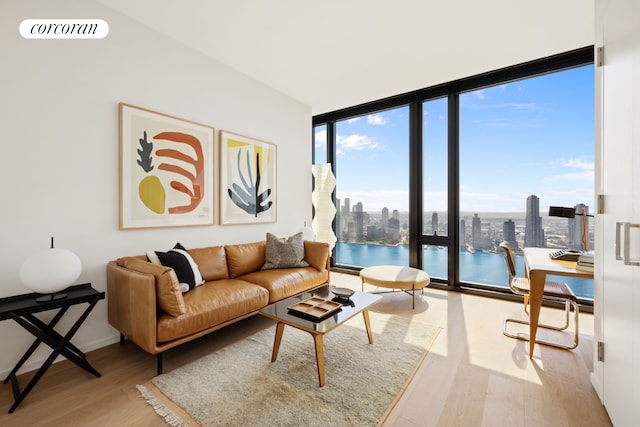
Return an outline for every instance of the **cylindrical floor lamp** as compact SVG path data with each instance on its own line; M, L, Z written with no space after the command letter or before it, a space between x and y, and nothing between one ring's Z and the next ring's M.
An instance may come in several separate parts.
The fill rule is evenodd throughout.
M315 214L312 223L312 228L315 233L316 241L324 242L330 244L330 252L334 247L337 239L332 227L333 220L336 214L336 208L332 199L332 194L335 188L336 182L335 178L332 172L330 163L316 164L312 165L312 172L315 184L312 193L312 202L315 210Z

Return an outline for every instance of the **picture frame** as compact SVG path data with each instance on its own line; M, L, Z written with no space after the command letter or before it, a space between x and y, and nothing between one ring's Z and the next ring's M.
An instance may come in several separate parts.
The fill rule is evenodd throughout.
M220 187L219 191L220 225L263 223L275 222L277 215L277 145L224 130L221 130L219 135L220 155Z
M119 229L126 229L210 225L214 225L215 215L214 205L215 191L214 164L215 129L209 126L124 103L119 103L120 179L120 206Z

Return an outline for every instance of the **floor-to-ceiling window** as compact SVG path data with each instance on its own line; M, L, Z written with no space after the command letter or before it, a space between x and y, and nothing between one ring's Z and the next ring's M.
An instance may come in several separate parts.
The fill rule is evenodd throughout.
M548 206L566 206L589 210L593 203L594 120L593 115L593 49L589 47L556 56L314 117L314 147L316 160L324 156L333 166L337 182L335 195L339 213L335 222L339 243L334 254L336 267L362 267L375 264L411 265L429 271L433 283L451 287L473 287L507 292L506 267L497 245L504 239L518 249L524 246L575 247L581 240L577 220L547 217ZM576 292L588 300L591 296L588 283ZM322 145L326 140L326 152L319 155ZM517 256L517 264L521 269L521 256Z
M337 210L335 229L338 240L335 250L336 264L361 267L380 264L409 265L408 237L410 232L408 222L409 200L409 172L407 166L409 162L408 107L402 106L393 109L373 112L365 115L353 117L335 122L335 168L336 178L341 184L337 186L335 201Z
M422 104L422 234L429 238L431 244L423 244L422 266L432 277L446 280L448 276L448 259L449 247L439 243L436 239L449 236L449 218L448 214L449 186L448 179L449 175L448 132L448 101L447 97L442 97L425 101Z
M578 207L578 212L594 205L594 71L592 64L464 92L460 95L459 146L461 240L466 242L467 251L460 254L460 281L506 288L507 276L501 253L496 253L497 245L502 240L509 241L517 254L525 247L549 247L582 249L582 234L573 232L579 221L548 216L549 206ZM593 286L584 280L562 278L571 284L579 296L593 299Z

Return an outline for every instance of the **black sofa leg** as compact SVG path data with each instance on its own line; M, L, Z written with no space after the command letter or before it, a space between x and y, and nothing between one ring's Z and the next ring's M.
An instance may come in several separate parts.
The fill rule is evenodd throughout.
M125 338L124 334L120 333L120 345L124 345L125 343Z
M157 356L157 375L161 375L163 372L163 353L158 353Z

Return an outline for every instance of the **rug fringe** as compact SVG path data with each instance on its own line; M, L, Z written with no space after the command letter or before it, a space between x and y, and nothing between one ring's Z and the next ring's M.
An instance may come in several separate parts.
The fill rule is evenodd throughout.
M142 385L136 385L136 386L142 397L146 400L147 404L151 405L157 414L164 418L164 419L170 426L175 427L189 427L189 424L186 423L162 402L158 398L153 395L149 389Z

